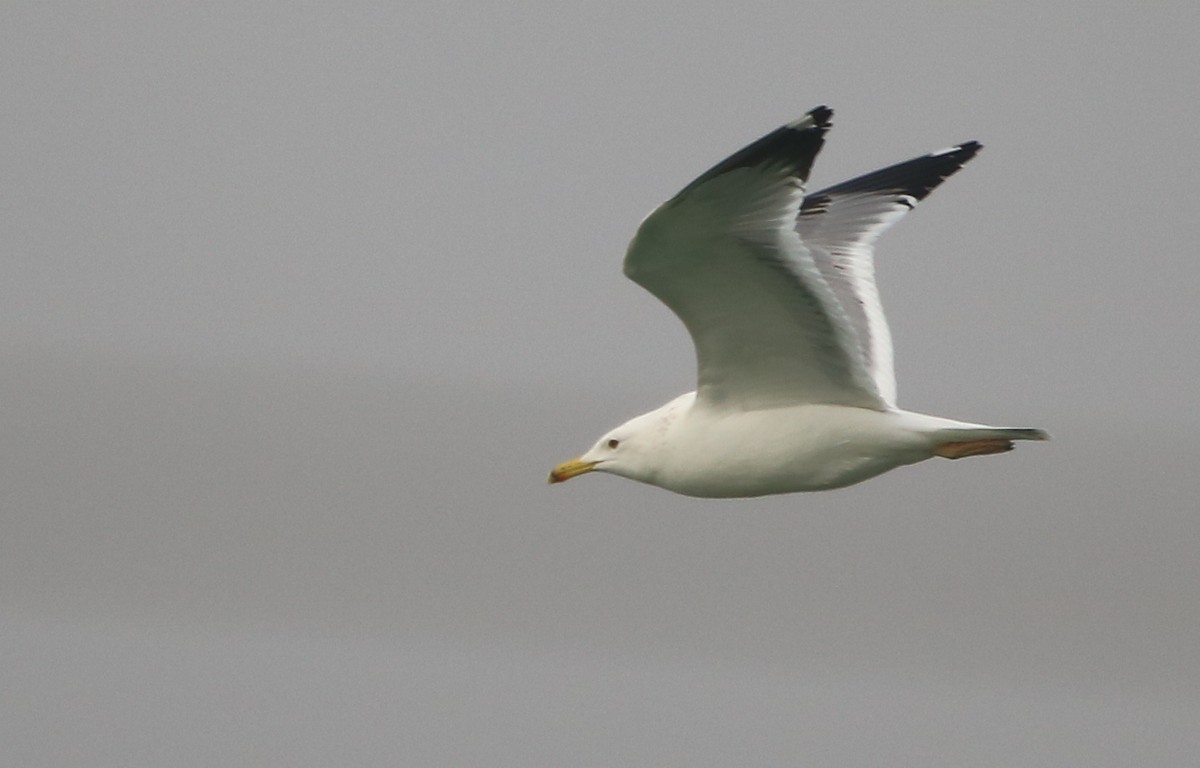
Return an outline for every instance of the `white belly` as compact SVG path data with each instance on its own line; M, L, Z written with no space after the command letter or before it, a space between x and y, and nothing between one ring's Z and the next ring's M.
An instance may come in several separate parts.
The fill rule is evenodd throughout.
M704 497L735 497L833 489L857 483L894 468L923 460L932 456L928 438L905 427L899 414L829 405L803 405L789 408L747 412L705 412L693 410L670 429L663 463L653 483L682 494Z

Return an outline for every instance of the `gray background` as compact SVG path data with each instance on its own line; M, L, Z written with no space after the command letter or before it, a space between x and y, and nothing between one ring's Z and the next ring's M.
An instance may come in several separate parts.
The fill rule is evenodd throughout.
M1200 503L1197 379L1197 5L1177 3L958 4L754 2L707 4L8 3L0 27L0 116L5 140L0 209L0 763L16 766L638 765L1175 766L1200 764ZM619 274L623 250L641 216L715 161L820 102L835 107L835 126L812 179L819 186L969 138L987 149L881 242L879 277L896 338L901 404L950 417L1049 428L1056 440L985 460L928 462L843 491L748 501L695 501L606 476L546 487L548 467L585 449L602 431L691 387L694 361L684 330L662 306Z

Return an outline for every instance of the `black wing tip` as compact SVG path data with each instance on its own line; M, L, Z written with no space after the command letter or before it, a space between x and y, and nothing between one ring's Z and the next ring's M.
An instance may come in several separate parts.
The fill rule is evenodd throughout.
M919 201L923 200L943 182L962 168L968 162L976 156L983 146L979 141L971 140L931 154L919 159L925 161L928 175L924 178L913 179L903 191Z
M831 120L834 110L823 105L810 110L802 116L782 126L777 132L813 133L822 137L832 125Z
M977 141L972 140L881 169L816 192L805 199L803 209L814 211L827 205L833 197L849 195L878 193L900 195L911 199L898 201L910 208L924 199L943 182L958 171L982 149L983 145Z
M975 156L983 147L982 143L972 140L927 155L931 158L937 158L941 157L952 158L958 161L960 165L964 164Z
M716 177L737 169L768 165L782 166L789 173L802 181L806 180L815 157L822 147L825 134L831 125L832 109L822 105L811 110L802 117L780 127L718 163L687 186L674 199L678 199L697 187Z
M829 107L825 105L821 105L812 109L803 117L789 124L788 127L799 128L804 128L813 127L827 130L831 125L831 119L834 111Z

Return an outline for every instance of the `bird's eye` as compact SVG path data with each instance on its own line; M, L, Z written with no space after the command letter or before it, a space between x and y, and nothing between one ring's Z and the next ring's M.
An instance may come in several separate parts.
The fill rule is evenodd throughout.
M616 449L619 445L619 440L615 439L610 439L607 443L608 449Z

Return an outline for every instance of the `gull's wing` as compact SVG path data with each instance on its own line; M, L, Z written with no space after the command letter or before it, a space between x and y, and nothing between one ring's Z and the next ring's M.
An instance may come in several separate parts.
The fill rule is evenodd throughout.
M625 274L660 299L680 317L692 336L698 359L698 398L707 404L752 409L803 403L826 403L881 409L888 407L869 371L850 318L796 230L805 181L829 125L831 110L821 107L771 133L713 167L648 216L630 246L624 264Z
M982 146L976 142L970 142L894 165L811 194L804 199L796 225L797 231L826 282L834 292L852 325L861 356L882 399L892 407L896 401L896 387L891 339L874 278L873 247L879 236L974 156Z

